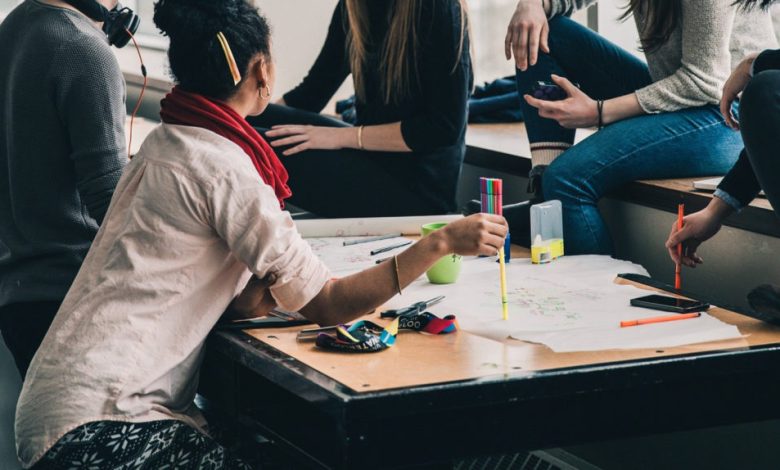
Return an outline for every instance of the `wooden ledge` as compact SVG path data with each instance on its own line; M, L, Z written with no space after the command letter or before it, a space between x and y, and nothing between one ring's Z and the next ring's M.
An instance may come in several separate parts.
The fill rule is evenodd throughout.
M529 143L523 122L511 124L469 124L466 138L467 148L465 163L475 166L503 172L525 177L531 167ZM713 196L711 192L701 191L693 189L693 182L708 177L674 179L668 180L646 180L634 182L609 195L613 198L669 212L676 213L678 203L684 202L688 213L704 208ZM726 221L726 225L757 233L780 238L780 222L767 199L759 197L741 212L732 216ZM592 134L592 130L577 131L577 143Z

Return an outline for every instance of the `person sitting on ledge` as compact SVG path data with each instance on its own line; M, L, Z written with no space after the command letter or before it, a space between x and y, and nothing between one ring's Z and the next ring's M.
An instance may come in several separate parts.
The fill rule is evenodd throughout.
M666 243L671 259L691 268L703 263L703 259L698 253L699 246L718 233L727 217L745 207L763 190L776 213L780 208L780 160L777 154L780 131L780 49L765 51L758 55L752 55L743 60L734 71L724 86L720 109L727 124L736 131L740 131L745 145L737 162L720 184L713 198L706 208L684 218L683 228L679 230L675 224ZM755 312L764 319L780 321L780 286L767 284L758 287L749 293L748 299ZM747 8L768 8L775 0L739 0ZM732 112L732 105L741 94L739 119ZM682 256L678 255L677 247L681 243L683 247Z

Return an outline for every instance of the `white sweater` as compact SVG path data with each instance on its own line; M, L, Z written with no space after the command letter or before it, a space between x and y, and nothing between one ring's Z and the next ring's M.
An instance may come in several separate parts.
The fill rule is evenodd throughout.
M646 113L670 112L693 107L719 104L723 86L731 71L746 55L777 46L770 14L758 9L746 12L734 5L734 0L680 0L682 7L682 18L668 42L658 49L646 55L653 84L636 91L637 99ZM551 17L570 14L574 11L592 4L598 0L551 0ZM643 30L644 18L634 17L639 30Z

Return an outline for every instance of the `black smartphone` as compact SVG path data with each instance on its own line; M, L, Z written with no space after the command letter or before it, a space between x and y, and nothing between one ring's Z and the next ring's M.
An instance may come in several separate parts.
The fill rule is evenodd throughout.
M693 300L683 299L660 295L649 295L632 299L629 303L633 306L678 313L684 313L697 312L706 310L711 306L707 303Z
M547 101L557 101L565 99L568 97L567 93L559 86L553 83L545 81L538 81L533 86L529 94L535 98Z

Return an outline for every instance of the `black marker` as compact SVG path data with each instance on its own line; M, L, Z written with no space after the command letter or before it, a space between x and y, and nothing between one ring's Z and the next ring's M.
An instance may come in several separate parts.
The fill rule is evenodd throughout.
M412 243L411 239L410 241L404 242L398 244L392 245L382 248L377 249L370 252L371 256L372 256L383 253L412 244Z

